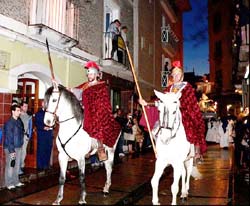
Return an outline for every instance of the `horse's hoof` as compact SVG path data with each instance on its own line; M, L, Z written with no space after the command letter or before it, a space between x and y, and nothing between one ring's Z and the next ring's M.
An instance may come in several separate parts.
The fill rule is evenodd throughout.
M109 195L109 192L103 192L104 197L105 197Z
M182 202L183 203L187 201L187 197L180 197L180 198Z
M88 203L85 201L81 200L77 203L80 205L86 205Z
M153 205L160 205L160 202L153 202Z
M61 203L56 201L51 204L53 205L61 205L59 204Z

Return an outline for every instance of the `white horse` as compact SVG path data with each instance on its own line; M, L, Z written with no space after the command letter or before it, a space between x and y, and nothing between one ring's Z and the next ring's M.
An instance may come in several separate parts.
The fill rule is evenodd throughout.
M98 147L98 143L96 139L90 137L88 133L84 131L82 126L83 120L83 115L82 108L79 102L73 93L69 92L64 86L54 84L53 87L51 87L46 91L44 100L45 106L46 111L45 112L44 123L52 128L58 118L59 128L58 135L56 139L56 143L59 153L58 157L59 161L60 168L59 187L57 198L53 204L58 204L62 201L63 197L64 184L66 179L66 173L68 161L71 159L75 159L77 161L79 170L79 177L81 189L79 204L86 204L85 173L85 156L92 150L91 154L95 153ZM114 154L118 139L118 136L116 142L112 148L107 146L104 143L105 150L108 155L108 159L104 162L106 170L106 181L105 185L103 189L104 194L108 194L111 183L111 177L114 155Z
M160 111L159 126L155 132L156 144L156 149L157 157L155 165L155 171L153 176L151 180L152 190L153 190L152 203L155 205L159 205L158 191L159 181L166 166L172 165L173 169L173 175L174 179L173 183L171 187L172 196L172 200L171 204L176 206L176 196L179 190L179 180L182 175L182 183L181 198L185 198L188 196L189 184L190 176L192 172L193 162L193 157L189 155L192 145L187 140L184 128L182 122L182 118L181 113L179 108L180 104L179 98L181 97L181 93L163 93L155 91L156 96L161 100L158 103L158 110Z

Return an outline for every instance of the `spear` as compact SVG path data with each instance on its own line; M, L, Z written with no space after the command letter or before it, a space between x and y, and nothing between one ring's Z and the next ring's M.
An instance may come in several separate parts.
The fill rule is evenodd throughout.
M51 58L49 46L47 38L46 37L46 42L48 57L49 63L52 79L52 81L55 80L53 67Z
M136 75L135 70L133 65L131 56L127 46L125 42L124 44L125 44L126 51L128 55L129 60L132 72L136 86L139 96L140 99L142 99L142 97L140 89L138 82L137 76ZM156 150L154 142L151 131L147 115L144 105L142 105L143 112L145 117L146 123L150 136L150 138L152 145L155 155L156 157Z

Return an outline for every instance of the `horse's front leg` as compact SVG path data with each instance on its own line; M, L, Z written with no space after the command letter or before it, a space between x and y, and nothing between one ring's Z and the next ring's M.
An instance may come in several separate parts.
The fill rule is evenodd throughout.
M86 204L86 199L85 201L86 196L86 192L85 179L85 157L82 157L78 162L79 171L79 175L80 187L81 188L80 191L80 197L79 204Z
M152 201L153 205L160 205L158 196L158 192L159 180L162 175L163 172L165 168L168 164L168 163L163 160L161 160L157 159L155 163L155 171L153 176L151 180L152 192Z
M64 186L66 178L66 173L68 161L68 158L69 160L68 156L64 155L63 156L60 152L58 156L60 168L59 186L59 190L58 193L57 198L54 202L53 205L60 205L60 201L61 202L63 198Z
M193 164L193 159L195 158L192 158L188 160L184 163L185 165L185 167L187 172L186 183L185 182L186 188L186 196L188 196L188 193L190 185L190 177L192 172Z
M182 176L181 174L182 180L182 185L181 194L181 198L184 202L187 197L186 181L186 175L187 173L186 168L184 163L183 162L182 172Z
M108 148L107 147L108 155L108 159L105 161L104 161L106 172L106 180L105 185L103 189L104 196L105 195L109 194L109 189L111 185L111 176L113 167L114 155L114 151L116 150Z
M183 162L175 164L171 165L173 166L173 171L174 179L173 183L171 187L172 196L172 200L171 205L176 205L176 197L179 190L179 180L182 173L183 166Z

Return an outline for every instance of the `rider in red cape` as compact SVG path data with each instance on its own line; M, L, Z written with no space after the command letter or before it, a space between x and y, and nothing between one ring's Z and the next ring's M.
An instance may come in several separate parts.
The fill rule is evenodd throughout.
M99 148L103 148L103 143L110 147L114 145L117 138L121 130L120 126L116 120L115 120L111 110L110 97L108 91L107 84L103 81L99 81L99 67L94 61L90 61L86 63L85 67L87 71L88 82L86 82L76 87L82 91L82 105L84 108L84 121L83 128L91 137L96 138L99 142Z
M184 75L183 74L183 70L179 67L181 67L179 60L172 63L174 67L172 70L171 74L173 78L173 83L166 88L164 92L181 92L182 94L180 100L180 108L182 115L182 120L184 128L186 133L187 139L190 143L195 145L195 151L196 155L203 154L207 148L205 138L205 125L202 116L194 90L192 86L188 82L184 82L183 79ZM154 103L148 103L141 99L140 102L143 105L147 105L154 106Z

